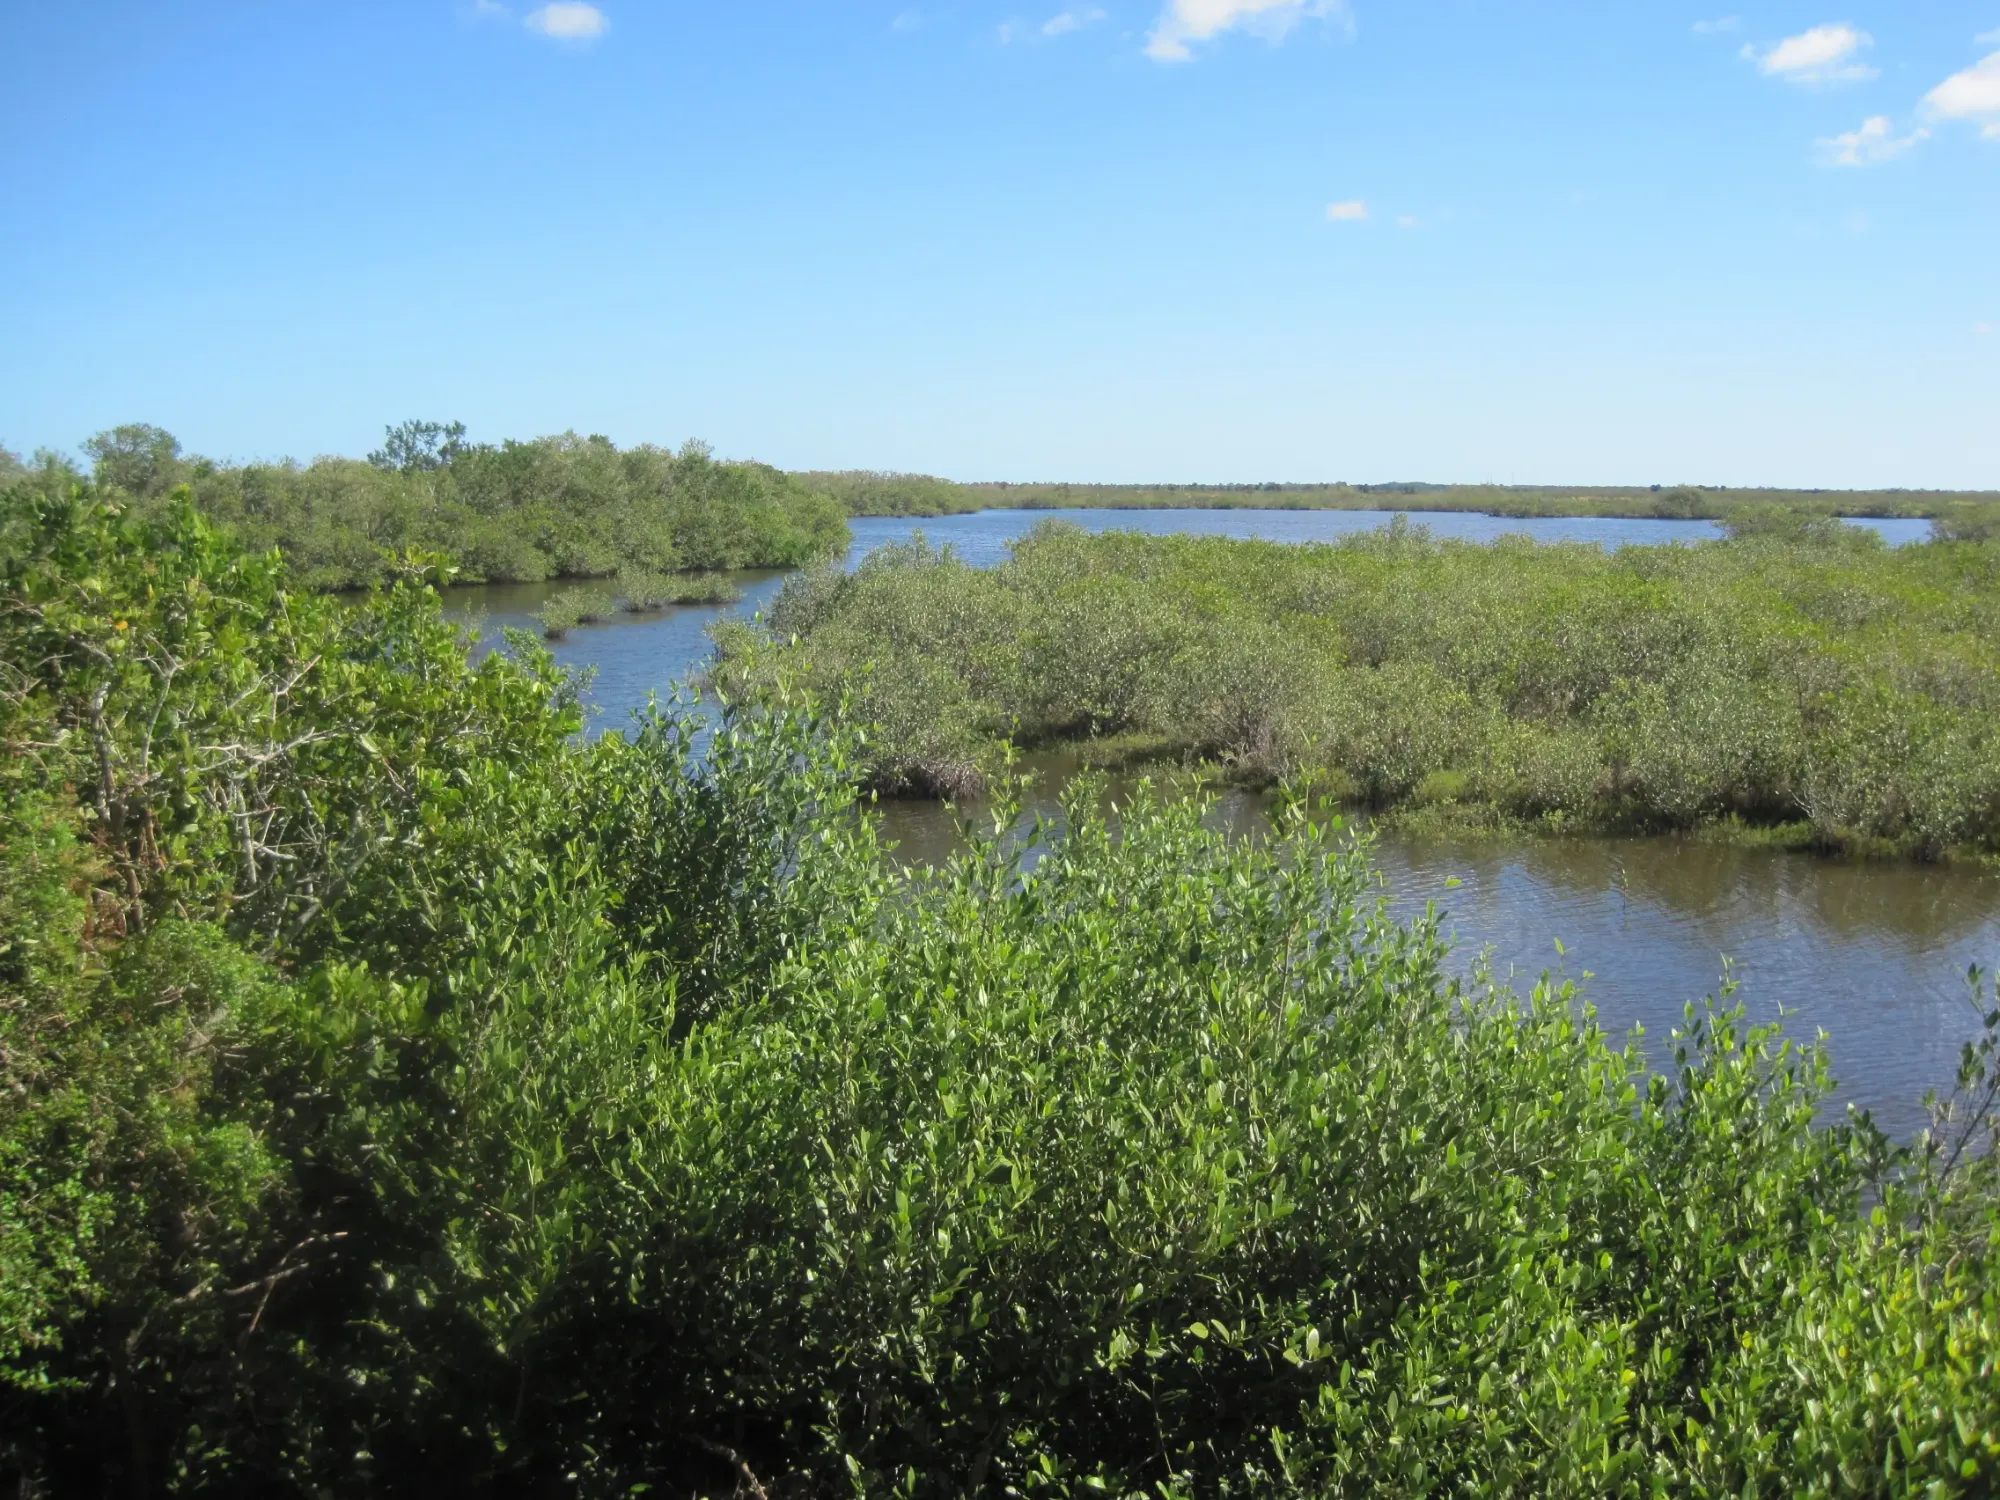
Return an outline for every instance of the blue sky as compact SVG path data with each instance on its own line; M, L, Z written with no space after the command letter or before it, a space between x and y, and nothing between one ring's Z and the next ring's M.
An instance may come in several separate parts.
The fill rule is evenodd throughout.
M1170 0L1026 5L970 0L503 5L494 0L12 4L0 8L0 443L64 448L116 421L157 421L199 452L242 458L366 451L387 421L462 418L483 439L571 429L674 444L689 436L790 467L886 467L974 478L1109 480L1395 479L2000 487L2000 2L1699 7L1459 0Z

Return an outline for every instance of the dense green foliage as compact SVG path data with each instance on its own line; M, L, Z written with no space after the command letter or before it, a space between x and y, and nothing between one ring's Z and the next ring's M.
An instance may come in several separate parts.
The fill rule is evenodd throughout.
M516 581L606 576L632 567L656 572L791 567L845 551L849 537L839 503L765 464L717 462L700 443L673 453L646 445L620 452L607 438L567 435L491 446L466 443L459 424L407 423L389 430L385 447L364 461L324 457L305 467L291 462L229 466L183 457L171 434L141 424L112 429L85 444L98 486L142 503L156 502L181 483L190 487L197 508L257 550L280 546L299 582L315 588L353 588L386 580L394 554L418 549L450 555L465 581Z
M927 475L865 471L821 471L799 475L816 489L836 496L853 515L941 516L985 509L1139 508L1396 510L1474 512L1514 517L1598 516L1729 521L1776 510L1811 516L1954 517L1989 528L2000 527L2000 496L1990 492L1782 490L1679 486L1574 487L1522 485L1403 483L1362 484L1314 483L1113 485L1109 484L956 482Z
M1303 821L1256 845L1207 832L1195 805L1141 801L1107 824L1086 786L1036 839L989 832L933 877L894 876L854 795L853 740L782 703L704 723L677 711L586 741L570 682L527 642L475 664L415 570L352 605L291 589L277 560L240 551L181 503L129 510L16 485L0 513L0 1463L19 1494L359 1494L1976 1495L2000 1472L2000 1236L1987 1143L1993 1048L1967 1052L1965 1114L1907 1152L1859 1125L1819 1126L1823 1060L1724 1014L1697 1013L1660 1077L1611 1045L1567 990L1513 994L1445 978L1435 926L1386 919L1361 852Z
M878 552L851 576L825 569L793 579L770 613L770 633L726 627L717 675L728 689L753 692L784 681L831 693L848 689L883 731L872 750L877 781L891 788L956 791L976 784L1001 738L1207 760L1250 778L1313 778L1334 795L1379 808L1450 807L1453 821L1532 821L1546 827L1689 828L1722 819L1808 826L1820 843L1940 854L1960 845L2000 851L2000 546L1939 542L1893 550L1862 529L1790 519L1709 544L1602 551L1594 546L1439 542L1405 525L1323 546L1083 532L1048 522L996 570L978 571L921 544Z

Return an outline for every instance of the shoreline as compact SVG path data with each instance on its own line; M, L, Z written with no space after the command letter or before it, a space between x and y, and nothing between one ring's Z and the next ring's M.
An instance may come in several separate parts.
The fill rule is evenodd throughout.
M1755 823L1733 813L1682 827L1651 828L1609 820L1565 817L1522 818L1490 803L1442 798L1373 806L1363 799L1293 791L1281 777L1241 772L1215 760L1190 762L1176 758L1172 750L1081 740L1043 743L1018 751L1016 776L1025 776L1024 786L1057 790L1078 776L1097 775L1130 786L1142 782L1195 797L1240 792L1271 799L1267 812L1303 795L1313 813L1365 819L1369 827L1404 838L1495 845L1577 842L1675 842L1805 856L1817 861L1863 865L1898 865L2000 873L2000 855L1963 843L1929 854L1914 842L1856 836L1830 839L1805 819ZM1009 778L971 767L936 768L929 791L909 786L894 790L862 784L877 803L960 808L988 803Z

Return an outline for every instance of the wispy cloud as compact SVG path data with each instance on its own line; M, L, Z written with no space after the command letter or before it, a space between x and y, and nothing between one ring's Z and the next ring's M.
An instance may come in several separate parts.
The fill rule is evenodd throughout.
M1370 218L1370 210L1366 200L1352 199L1330 203L1326 208L1326 220L1333 222L1363 222Z
M2000 139L2000 52L1995 52L1972 66L1948 78L1924 97L1923 106L1926 115L1936 120L1959 120L1983 123L1982 134L1987 139Z
M1705 36L1735 33L1741 29L1740 17L1733 15L1713 19L1696 21L1692 28L1694 34Z
M1860 167L1890 160L1905 153L1930 135L1929 129L1919 128L1898 137L1889 116L1874 116L1865 120L1857 130L1817 141L1826 164L1841 167Z
M573 42L585 42L597 39L608 29L608 18L596 5L580 0L553 0L527 15L525 23L529 29L555 40Z
M2000 43L2000 27L1981 34L1973 39L1976 45L1988 45Z
M996 35L1002 46L1018 41L1036 42L1050 40L1075 32L1105 19L1107 13L1098 7L1078 7L1057 13L1039 24L1011 20L1001 23L996 29Z
M1404 214L1397 217L1396 222L1399 229L1412 230L1420 227L1420 221L1416 215Z
M1145 54L1159 62L1184 62L1192 59L1191 44L1206 42L1225 32L1240 29L1273 41L1281 40L1301 19L1312 17L1332 18L1352 26L1346 0L1169 0L1148 37Z
M1872 37L1845 22L1821 25L1762 49L1746 45L1742 55L1756 62L1763 74L1802 84L1823 84L1856 81L1876 77L1876 70L1857 61L1859 52L1872 45Z
M1102 8L1092 8L1066 10L1051 17L1040 26L1041 36L1052 38L1076 31L1105 19L1107 14Z
M465 20L477 22L504 20L510 18L511 12L507 6L495 0L470 0L470 3L460 5L459 14Z
M889 28L892 32L903 33L919 29L924 23L924 17L918 10L907 9L898 13L892 20Z

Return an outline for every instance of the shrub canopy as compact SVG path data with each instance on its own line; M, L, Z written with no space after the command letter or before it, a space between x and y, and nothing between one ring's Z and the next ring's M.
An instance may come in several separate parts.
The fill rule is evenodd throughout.
M1978 1494L2000 1462L2000 1263L1988 1159L1948 1135L1896 1152L1863 1124L1818 1124L1824 1060L1726 1012L1696 1012L1657 1077L1603 1035L1567 989L1513 993L1448 978L1434 923L1389 921L1360 847L1296 818L1264 844L1226 841L1187 803L1140 799L1109 820L1081 786L1058 824L1022 840L1001 815L934 877L892 875L856 795L856 736L781 701L701 720L671 705L619 735L582 739L571 683L529 641L475 664L417 568L351 605L293 589L282 564L218 536L184 500L145 509L16 485L0 509L0 1459L24 1493L488 1494ZM1990 1052L1967 1057L1975 1126Z
M1324 546L1104 533L1046 521L998 568L980 571L922 543L879 550L852 576L827 568L790 580L762 631L724 629L717 679L741 694L789 683L852 694L883 732L870 750L875 779L891 789L948 790L978 783L1003 738L1027 745L1122 741L1158 756L1209 761L1249 779L1309 778L1346 800L1403 811L1452 803L1460 820L1643 830L1687 829L1724 819L1805 826L1820 844L1941 854L1958 846L2000 851L2000 545L1952 540L1894 549L1837 521L1797 520L1698 545L1601 548L1509 538L1491 546L1439 540L1407 522Z
M462 424L411 422L389 429L385 445L365 462L338 458L231 466L183 456L173 435L141 423L113 429L86 442L97 486L143 505L160 503L178 486L187 485L198 512L229 529L252 550L282 547L296 583L317 589L359 588L389 580L396 555L417 551L448 553L465 581L521 581L610 575L624 569L670 571L794 567L844 553L849 538L841 504L810 485L761 463L719 462L697 441L672 452L648 445L621 451L605 437L570 434L496 445L467 443Z

